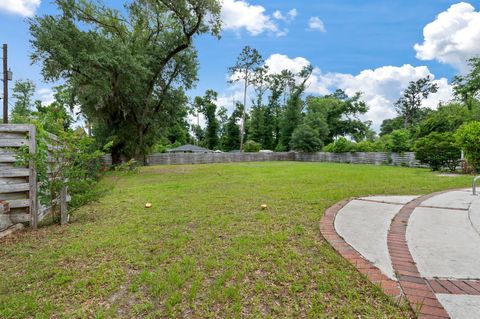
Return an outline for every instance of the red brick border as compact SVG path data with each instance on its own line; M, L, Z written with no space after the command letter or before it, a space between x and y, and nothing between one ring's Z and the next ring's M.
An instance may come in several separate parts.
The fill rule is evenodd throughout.
M418 314L419 318L451 318L435 296L435 292L427 280L421 276L412 257L408 247L406 236L406 231L409 219L413 212L421 203L430 198L446 192L435 193L417 198L403 206L398 213L393 219L391 225L387 238L387 243L393 268L396 274L403 292L409 302L412 309Z
M335 218L338 212L353 199L349 199L338 203L327 209L321 219L320 225L320 229L323 236L337 252L350 262L373 283L382 288L385 293L390 296L400 300L403 295L398 282L389 278L381 272L381 270L368 260L366 259L343 239L336 231L334 225Z
M435 293L446 294L472 295L480 295L480 280L461 280L439 279L429 279L428 282L430 286Z
M334 224L335 218L338 212L353 199L344 200L327 209L321 220L320 229L323 236L339 254L349 261L372 282L381 287L386 294L400 300L405 297L413 310L417 313L419 318L451 318L436 297L435 293L449 294L480 295L480 280L470 280L428 279L421 276L410 252L406 237L406 229L411 215L417 207L424 207L420 204L430 198L453 190L448 190L419 197L404 205L402 207L392 220L387 238L387 244L393 268L398 279L398 282L387 277L374 264L367 260L351 246L336 232Z

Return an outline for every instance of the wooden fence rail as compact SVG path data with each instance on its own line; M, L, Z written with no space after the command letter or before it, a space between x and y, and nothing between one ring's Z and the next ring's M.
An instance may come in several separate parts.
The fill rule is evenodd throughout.
M283 161L318 162L349 163L356 164L364 164L406 166L413 167L426 167L415 159L415 153L411 152L399 153L375 152L337 153L318 152L314 153L286 152L280 152L276 153L160 153L147 156L146 165L193 164L222 163L237 162ZM104 163L111 164L111 158L107 155L104 159Z
M37 204L36 173L32 163L24 167L18 167L15 165L16 159L16 151L21 147L28 147L30 153L36 152L35 131L34 125L12 125L4 124L0 126L0 200L4 200L9 205L9 210L1 213L0 220L0 231L5 229L17 223L29 222L35 228L37 224L36 214L31 213L36 211Z
M24 167L17 167L17 151L22 147L27 147L30 154L35 154L37 150L37 142L36 129L34 125L14 124L0 124L0 202L5 202L8 209L3 209L0 213L0 232L17 223L29 223L32 228L37 228L38 224L49 212L52 207L42 207L39 202L38 193L37 174L34 163L32 160ZM58 139L52 134L49 139L58 141ZM61 202L59 207L65 207L67 206Z

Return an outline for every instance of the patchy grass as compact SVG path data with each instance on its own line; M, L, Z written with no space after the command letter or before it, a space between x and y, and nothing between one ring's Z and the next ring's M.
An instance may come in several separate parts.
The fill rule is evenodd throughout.
M333 318L406 318L414 316L406 307L399 307L337 254L320 235L319 222L324 210L340 200L354 196L380 194L422 194L469 185L470 177L440 177L426 170L394 167L286 162L264 163L147 167L137 175L111 174L98 186L112 188L99 202L83 207L75 213L72 223L67 227L53 226L21 233L0 243L0 318L155 318L174 317L197 318L210 317L229 318L238 317L277 318L290 317ZM154 203L151 209L144 209L145 202ZM259 209L262 203L269 205L266 210Z

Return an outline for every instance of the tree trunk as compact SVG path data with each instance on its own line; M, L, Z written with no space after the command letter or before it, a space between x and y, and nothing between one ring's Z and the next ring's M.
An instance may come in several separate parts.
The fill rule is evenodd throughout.
M245 123L247 109L246 104L247 97L248 79L248 70L246 70L245 77L244 97L244 108L242 116L241 130L240 135L240 151L243 152L244 141Z
M114 145L113 144L111 151L112 163L113 165L117 165L122 163L122 154L121 152L122 146L118 144Z

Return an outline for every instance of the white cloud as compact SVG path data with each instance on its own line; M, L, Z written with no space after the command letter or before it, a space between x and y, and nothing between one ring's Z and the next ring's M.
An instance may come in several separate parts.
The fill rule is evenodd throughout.
M40 6L41 0L0 0L0 11L4 11L8 13L19 15L26 17L30 17L34 15L36 10Z
M352 95L356 92L363 92L363 98L371 108L364 118L372 121L374 129L378 129L384 119L391 118L397 115L394 106L395 101L400 97L403 91L408 85L410 81L414 81L429 75L433 77L433 75L426 66L415 67L408 64L401 66L386 66L375 69L364 70L357 75L336 73L320 74L315 86L312 86L311 90L321 92L326 88L330 90L338 88L343 89L348 95ZM452 98L452 89L445 77L434 81L439 85L439 90L436 94L432 94L423 104L424 107L436 108L440 102L449 102Z
M426 66L415 67L411 65L407 64L402 66L386 66L374 69L363 70L358 75L339 73L323 73L319 68L315 68L308 82L307 93L323 95L331 93L336 89L343 89L348 95L352 95L359 91L363 93L363 98L371 108L363 119L373 121L373 128L378 130L383 120L389 118L396 116L394 105L395 101L400 97L404 89L408 86L409 82L425 77L429 75L433 77L433 75ZM310 64L308 60L302 57L290 58L288 56L279 54L273 54L266 60L266 64L270 67L271 72L277 73L285 69L298 73L304 67ZM434 81L439 85L439 89L437 93L430 96L424 103L424 107L436 108L440 102L449 102L452 98L452 89L446 78L441 78Z
M44 88L37 90L37 95L39 99L42 103L44 105L48 105L54 102L54 92L49 88Z
M306 59L302 57L299 57L291 59L287 55L277 54L273 54L264 62L269 68L270 73L279 73L283 70L289 70L296 73L300 72L304 67L310 65L310 62Z
M255 36L265 32L270 32L282 35L283 31L279 31L279 28L269 15L265 14L266 9L260 5L252 5L243 0L223 0L221 16L222 18L224 30L240 31L242 29L246 29L251 35Z
M434 21L426 25L423 30L424 40L423 44L415 44L414 48L417 53L417 58L423 60L436 60L442 63L451 65L463 72L468 71L467 59L480 54L480 15L471 4L465 2L461 2L451 6L448 10L439 14Z
M275 18L275 19L284 21L288 23L292 22L297 16L298 15L298 11L296 9L292 9L288 11L286 15L283 15L282 12L278 10L274 12L272 16Z
M308 22L309 30L315 31L326 32L326 29L323 21L318 17L311 17Z
M294 8L295 9L292 9L286 14L293 19L298 15L298 11Z

